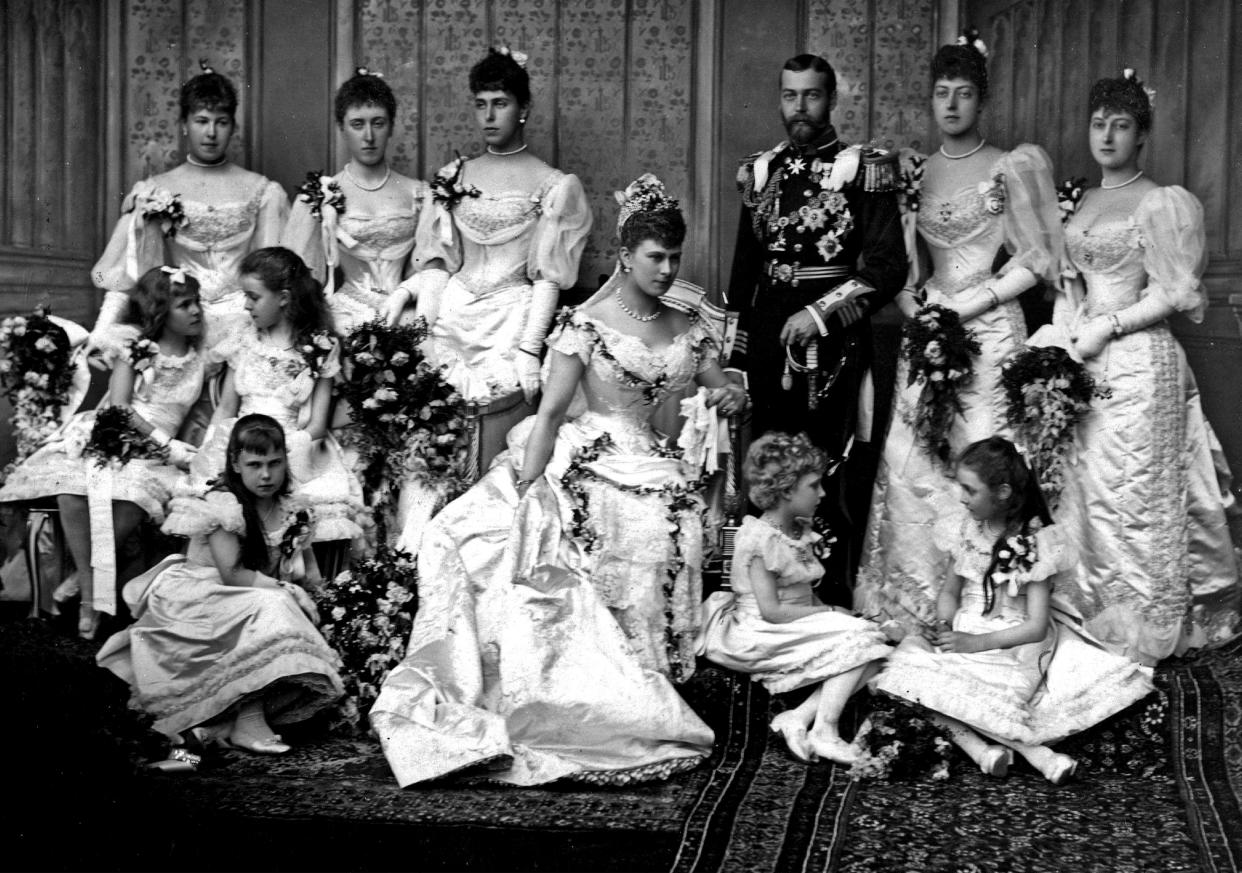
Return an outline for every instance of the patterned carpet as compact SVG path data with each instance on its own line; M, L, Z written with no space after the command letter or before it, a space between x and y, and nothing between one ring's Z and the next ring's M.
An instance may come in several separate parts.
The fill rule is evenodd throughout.
M125 687L92 665L90 648L38 622L10 621L0 624L0 674L9 678L14 706L0 734L11 760L8 798L21 800L6 818L6 857L32 869L557 870L778 871L1228 871L1242 858L1242 644L1168 666L1157 677L1167 700L1166 718L1152 720L1153 708L1140 706L1063 745L1082 762L1075 781L1058 789L1020 766L1004 781L984 778L962 760L947 780L849 781L838 767L798 764L766 729L772 701L757 687L720 670L705 668L687 687L686 696L719 735L710 763L668 782L623 790L557 786L535 790L486 785L441 785L406 791L397 789L375 744L368 739L331 738L312 728L298 735L295 753L275 759L234 752L215 753L195 775L158 775L139 766L159 753L159 744L125 708Z

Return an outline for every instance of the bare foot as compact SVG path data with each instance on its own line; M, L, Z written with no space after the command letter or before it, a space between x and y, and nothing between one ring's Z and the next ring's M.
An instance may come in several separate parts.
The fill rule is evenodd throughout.
M789 750L798 760L809 763L812 759L808 744L807 727L793 711L786 711L775 716L770 726L773 731L782 735Z

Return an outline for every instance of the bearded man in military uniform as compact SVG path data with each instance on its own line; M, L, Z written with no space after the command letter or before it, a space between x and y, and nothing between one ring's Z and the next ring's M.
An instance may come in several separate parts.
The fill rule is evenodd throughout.
M752 399L752 438L768 431L804 432L835 461L845 462L825 483L828 494L819 510L838 540L827 566L834 585L853 580L875 465L849 461L856 440L870 441L872 339L870 317L896 296L906 279L907 263L898 213L896 153L842 144L829 120L836 101L836 74L828 61L805 53L786 61L780 76L781 116L789 138L770 150L744 158L737 177L744 205L728 295L728 307L738 313L738 332L729 366L747 380Z

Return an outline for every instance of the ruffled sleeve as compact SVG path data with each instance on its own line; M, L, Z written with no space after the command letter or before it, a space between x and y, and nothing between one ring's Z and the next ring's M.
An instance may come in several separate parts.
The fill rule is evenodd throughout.
M592 338L582 323L583 317L577 310L566 307L557 314L553 328L546 341L548 348L570 356L577 356L584 365L589 364L593 349Z
M1155 189L1142 198L1134 215L1142 235L1144 250L1144 264L1150 281L1143 295L1155 295L1196 322L1202 322L1207 306L1207 299L1200 279L1206 266L1206 239L1203 207L1196 197L1180 186L1169 186Z
M1002 565L1014 549L1031 549L1030 545L1021 538L1010 538L1000 552L1002 563L993 573L993 578L997 583L1007 585L1010 596L1018 596L1022 588L1031 583L1054 579L1059 575L1073 568L1076 562L1076 552L1066 540L1056 524L1036 530L1033 534L1033 555L1019 557L1033 558L1028 568L1006 569Z
M165 262L163 234L159 227L148 225L139 208L140 202L158 187L152 180L142 180L135 184L123 202L120 216L106 249L91 271L92 283L104 291L127 291L134 287L139 277L148 270Z
M415 231L415 246L406 261L402 278L407 279L421 269L425 262L420 262L416 242L426 234L424 228L434 220L435 206L429 185L421 180L411 180L411 209L417 216Z
M168 516L162 527L163 532L173 535L192 537L197 536L205 537L217 530L223 530L239 535L244 535L246 527L241 504L230 491L212 490L201 496L180 496L173 499L170 504Z
M256 224L250 248L253 250L280 244L282 232L289 216L289 202L284 190L278 183L270 180L265 181L256 218Z
M697 317L689 329L690 333L690 340L695 358L695 374L701 374L719 362L722 348L722 341L715 329L705 318Z
M1022 266L1046 281L1055 281L1059 273L1062 248L1062 226L1050 160L1043 149L1035 145L1023 144L1002 156L996 163L997 172L1003 174L1006 198L1002 221L1006 249L1012 257L1001 270L1002 275Z
M454 273L460 270L463 258L460 236L456 229L450 209L442 203L436 202L428 186L423 208L418 221L414 254L416 269L422 270L434 261L441 260L447 272ZM454 177L457 171L455 160L439 170L436 175L440 177Z
M577 177L571 174L564 174L550 184L541 197L541 214L531 244L531 254L528 265L528 274L531 281L549 280L561 289L572 287L577 283L580 261L592 223L592 214L583 186Z

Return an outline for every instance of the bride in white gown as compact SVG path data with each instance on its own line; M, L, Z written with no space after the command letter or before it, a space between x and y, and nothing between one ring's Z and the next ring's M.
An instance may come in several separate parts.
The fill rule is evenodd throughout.
M550 369L539 412L509 433L509 449L476 486L430 521L419 552L420 604L405 661L389 675L370 717L400 785L407 786L487 763L490 778L527 786L566 777L611 785L665 777L696 765L709 753L714 735L678 695L669 679L684 680L693 670L701 581L703 504L697 471L682 459L683 450L653 430L650 419L664 399L696 380L708 389L698 400L729 416L745 408L746 393L726 380L717 361L718 341L705 322L659 303L676 275L685 220L658 182L649 177L631 187L621 216L621 268L591 301L560 316L549 340Z

